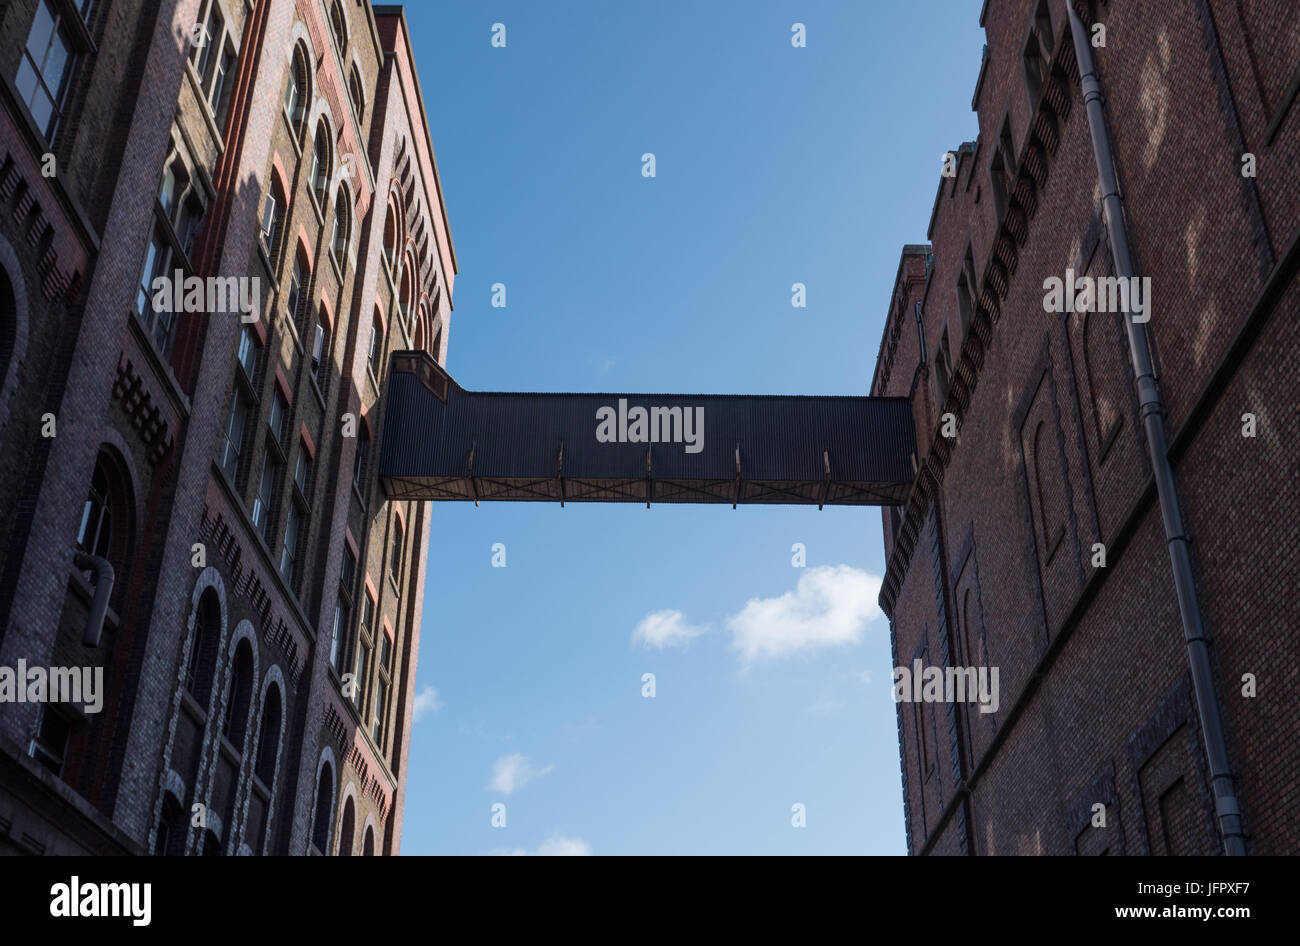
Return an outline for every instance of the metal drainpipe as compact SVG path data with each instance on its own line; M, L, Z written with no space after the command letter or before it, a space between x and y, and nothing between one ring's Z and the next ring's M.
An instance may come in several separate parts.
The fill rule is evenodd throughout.
M115 573L110 563L101 557L78 551L74 556L74 563L78 568L93 571L96 579L95 590L83 636L83 644L88 647L98 647L111 593L115 579Z
M1139 401L1161 511L1210 773L1219 827L1226 855L1246 855L1243 832L1208 652L1208 641L1194 587L1186 536L1169 459L1162 401L1155 381L1145 324L1125 318ZM1088 34L1071 1L1066 3L1100 184L1107 229L1118 276L1128 279L1135 275L1124 223L1123 210L1103 109L1103 98L1091 52Z

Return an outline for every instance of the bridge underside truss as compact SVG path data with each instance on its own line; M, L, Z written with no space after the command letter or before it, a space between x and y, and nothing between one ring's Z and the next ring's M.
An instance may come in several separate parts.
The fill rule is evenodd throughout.
M888 505L904 503L913 483L915 439L910 404L902 398L681 395L490 393L464 391L427 353L402 352L394 354L385 395L379 477L385 495L392 500L558 502L762 504L832 505ZM694 430L688 424L680 436L649 443L625 437L628 414L649 403L655 411L676 410L698 420ZM598 417L618 407L618 437L612 442L597 437Z

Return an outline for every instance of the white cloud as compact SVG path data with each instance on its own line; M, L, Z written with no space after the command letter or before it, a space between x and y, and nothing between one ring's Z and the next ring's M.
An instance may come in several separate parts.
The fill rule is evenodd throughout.
M865 628L881 615L877 602L882 580L862 570L845 565L813 567L801 576L795 590L774 598L750 599L741 611L725 620L733 636L732 648L738 650L743 664L748 665L758 660L784 657L802 651L859 643Z
M558 835L553 835L540 845L537 851L533 852L518 848L500 852L501 854L509 856L591 856L591 848L587 842L579 838L569 838Z
M416 694L413 704L412 723L417 722L426 715L440 710L445 704L438 700L437 691L434 687L426 687Z
M678 610L663 610L647 615L638 623L632 634L632 643L638 643L648 649L652 647L662 650L668 647L682 645L691 639L706 633L707 627L695 627L687 624L683 613Z
M486 789L509 795L529 782L548 774L553 768L552 764L540 769L536 768L526 755L515 753L501 757L494 763L491 777Z

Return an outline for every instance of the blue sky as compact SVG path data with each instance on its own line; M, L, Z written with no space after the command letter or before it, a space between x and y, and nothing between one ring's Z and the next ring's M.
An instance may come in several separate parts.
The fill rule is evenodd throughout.
M983 45L976 0L926 3L811 2L607 3L441 1L406 8L459 264L447 369L468 390L866 395L902 244L924 241L943 152L978 132L970 103ZM717 854L906 853L887 623L874 603L883 564L879 509L867 508L500 504L435 504L416 689L422 711L412 733L402 844L403 854ZM807 285L807 308L791 307L792 283ZM806 24L807 48L791 47L793 23ZM506 308L491 307L491 286L506 284ZM656 178L641 176L643 153L655 153ZM495 22L506 25L506 48L490 45ZM804 543L807 568L792 567L793 544ZM492 827L493 804L506 805L506 827ZM642 697L644 673L655 674L655 698ZM505 567L492 567L494 543L505 544ZM807 827L792 826L794 804L804 805Z

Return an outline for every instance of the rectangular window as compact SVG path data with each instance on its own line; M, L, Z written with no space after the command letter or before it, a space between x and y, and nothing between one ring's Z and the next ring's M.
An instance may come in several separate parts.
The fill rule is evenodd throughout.
M362 627L368 630L372 628L373 620L376 606L374 600L368 591L363 596L361 616L360 623Z
M394 517L392 533L392 543L390 551L390 576L395 584L400 585L402 568L404 531L401 522Z
M370 646L363 640L358 640L357 658L354 670L356 686L354 693L354 705L359 709L363 707L365 702L365 694L366 676L370 654Z
M261 235L268 254L273 256L276 248L278 225L278 208L276 196L269 190L265 198L264 210L261 225Z
M292 587L295 575L295 565L301 520L297 505L289 502L286 518L286 525L279 571L284 581Z
M277 389L274 394L268 421L268 425L277 444L283 446L286 438L287 425L289 416L289 406L282 393Z
M277 465L269 453L264 458L257 494L254 500L252 517L254 525L263 539L268 541L270 514L273 502L275 483L277 476Z
M371 727L372 739L382 748L384 740L384 726L387 716L387 709L389 685L388 681L381 675L377 682Z
M242 449L248 413L248 405L241 391L237 387L232 393L229 411L224 431L224 437L220 461L220 465L232 483L236 481L240 456Z
M392 638L386 633L381 637L380 646L380 666L391 673L392 645Z
M226 110L226 90L234 69L236 55L232 46L227 41L224 45L211 88L208 94L208 101L217 120L218 128L223 124Z
M41 717L36 737L29 745L29 755L57 776L61 775L66 753L69 734L69 724L63 716L48 706L41 706Z
M304 498L309 498L310 494L312 461L304 445L300 445L295 470L294 478L299 490Z
M255 386L257 375L257 365L260 352L260 347L251 328L248 324L242 324L237 358L246 378L250 385Z
M357 560L350 547L345 546L343 561L340 574L340 584L350 599L352 595L352 588L355 580Z
M37 7L15 80L15 84L20 97L47 141L52 141L60 119L70 77L76 58L60 12L47 0L41 0Z
M172 262L172 246L163 226L160 222L155 226L154 233L149 245L137 295L137 315L157 349L164 359L169 358L174 336L176 317L173 311L174 295L167 287L160 287L164 291L154 292L154 281L161 277L171 281L174 277Z
M312 374L322 392L325 390L324 368L327 358L328 334L324 327L323 321L318 321L315 328L315 334L312 349Z
M363 436L358 438L356 453L354 461L354 485L361 496L365 497L365 478L369 447L369 440Z
M341 596L336 603L332 632L330 656L330 664L337 675L341 676L344 663L344 642L349 616L349 610L346 602Z
M303 276L299 260L296 255L291 271L290 283L287 295L287 310L296 327L300 326L300 309L303 298L302 286L303 282Z

